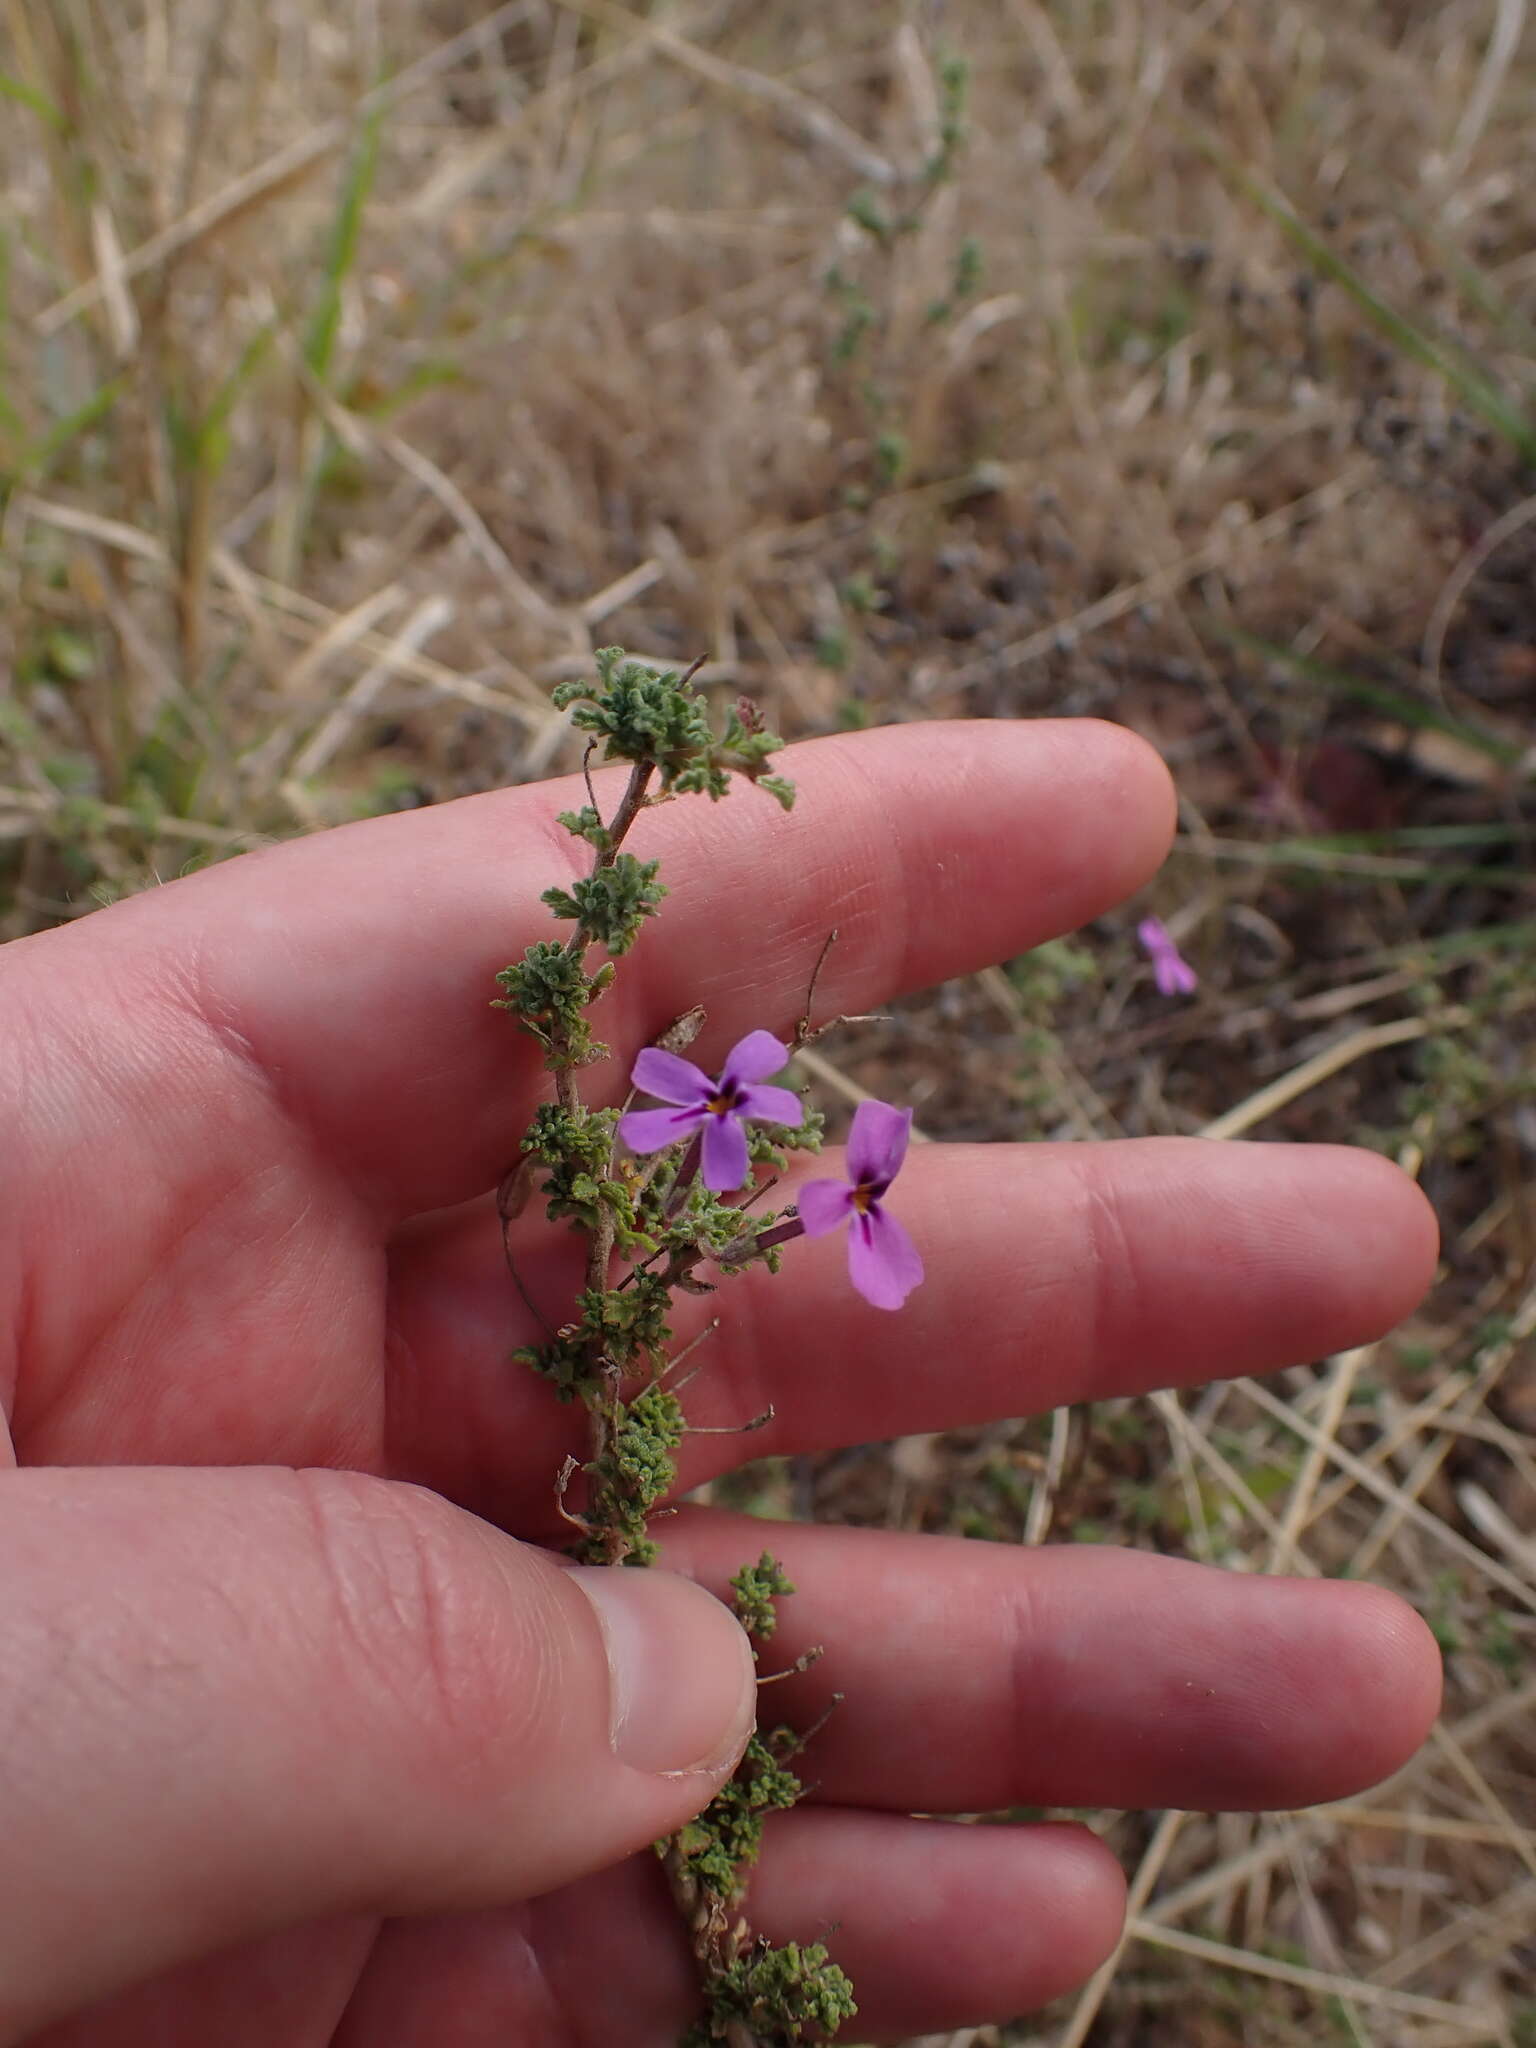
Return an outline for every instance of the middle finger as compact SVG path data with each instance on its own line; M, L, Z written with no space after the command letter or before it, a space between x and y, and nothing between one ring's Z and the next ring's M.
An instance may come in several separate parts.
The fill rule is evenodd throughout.
M1019 1806L1185 1807L1203 1811L1290 1809L1352 1794L1390 1774L1419 1747L1440 1704L1440 1659L1427 1626L1401 1600L1367 1584L1238 1574L1139 1552L1068 1543L1034 1548L896 1532L820 1527L688 1509L659 1527L664 1563L725 1594L728 1577L769 1545L798 1590L779 1604L780 1627L762 1654L764 1672L787 1671L805 1650L825 1651L810 1670L775 1683L761 1697L761 1714L806 1729L841 1695L798 1769L831 1804L938 1813L990 1811Z
M682 1447L681 1484L692 1486L750 1456L810 1450L1048 1410L1058 1405L1278 1368L1382 1334L1415 1304L1431 1276L1437 1241L1433 1214L1412 1182L1375 1154L1343 1148L1148 1139L1096 1145L929 1147L914 1152L890 1199L922 1249L929 1277L897 1315L870 1308L849 1286L840 1238L790 1243L781 1275L752 1270L708 1297L677 1302L680 1342L718 1315L723 1325L699 1350L685 1408L692 1424L729 1431L772 1407L775 1419L759 1433L691 1436ZM388 1448L393 1476L420 1480L491 1520L552 1533L552 1479L567 1451L581 1454L580 1414L508 1357L512 1346L537 1339L506 1274L495 1216L487 1204L423 1221L397 1243L393 1266ZM525 1267L530 1292L552 1322L561 1321L580 1275L571 1234L549 1231ZM802 1173L837 1171L835 1157Z

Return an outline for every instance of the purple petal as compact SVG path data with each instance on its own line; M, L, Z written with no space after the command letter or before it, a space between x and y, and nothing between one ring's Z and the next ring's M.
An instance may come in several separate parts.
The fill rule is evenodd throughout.
M749 1034L733 1047L727 1058L722 1071L722 1087L731 1082L739 1086L744 1083L766 1080L783 1070L789 1060L789 1048L766 1030L758 1030Z
M748 1181L750 1171L746 1136L743 1126L734 1115L706 1114L703 1120L702 1177L706 1187L719 1194L741 1188Z
M701 1108L674 1108L629 1112L620 1119L617 1133L631 1151L641 1154L657 1151L696 1130L709 1113Z
M1152 959L1154 980L1159 993L1165 996L1192 994L1198 985L1198 975L1180 953L1178 947L1160 920L1153 917L1142 920L1137 927L1137 938Z
M1165 996L1192 994L1199 983L1194 969L1175 951L1157 958L1154 965L1154 979L1159 992Z
M691 1105L705 1101L715 1092L715 1082L697 1066L675 1054L656 1047L647 1047L638 1054L631 1073L632 1086L665 1102L681 1105Z
M906 1229L878 1204L867 1214L855 1215L849 1237L849 1273L853 1286L874 1307L893 1310L901 1308L908 1294L924 1280L923 1262Z
M799 1127L804 1121L804 1105L800 1097L789 1089L755 1083L742 1086L738 1091L736 1111L739 1115L792 1127Z
M847 1166L849 1181L855 1185L869 1185L884 1189L895 1177L905 1157L913 1115L911 1108L900 1110L880 1101L870 1100L860 1104L855 1112L847 1143Z
M808 1237L823 1236L838 1227L847 1219L852 1209L853 1191L845 1182L829 1179L819 1179L806 1184L798 1190L795 1198L799 1216Z

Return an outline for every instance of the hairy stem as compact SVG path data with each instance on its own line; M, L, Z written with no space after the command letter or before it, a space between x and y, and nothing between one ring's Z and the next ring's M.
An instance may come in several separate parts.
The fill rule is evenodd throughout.
M607 1455L623 1416L621 1374L595 1335L588 1345L589 1362L601 1391L590 1409L590 1457L594 1464ZM612 867L626 837L646 803L654 766L644 761L633 766L617 811L607 829L609 844L595 855L591 874ZM599 1225L590 1233L585 1283L590 1291L606 1290L615 1237L615 1217L605 1202L599 1206ZM606 1564L622 1564L629 1547L621 1532L613 1527L593 1530L592 1539ZM557 1097L563 1109L573 1113L581 1106L574 1065L563 1064L554 1069ZM567 944L566 951L579 959L584 967L590 940L579 924Z

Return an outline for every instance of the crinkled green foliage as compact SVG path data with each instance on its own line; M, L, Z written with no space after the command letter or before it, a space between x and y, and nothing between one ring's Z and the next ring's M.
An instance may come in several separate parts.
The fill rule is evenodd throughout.
M664 1247L675 1254L699 1250L711 1255L748 1231L759 1231L775 1219L770 1215L762 1217L744 1216L741 1210L695 1182L683 1207L668 1225L663 1241Z
M672 789L677 775L714 744L705 703L671 671L659 671L626 657L622 649L609 647L596 651L599 685L583 680L560 683L552 694L557 709L573 707L571 723L603 740L605 759L654 764L661 774L663 791Z
M721 737L714 736L705 700L675 671L660 671L627 658L621 649L607 648L597 651L598 685L585 681L561 683L552 695L560 708L572 707L572 723L602 739L605 759L652 765L659 774L661 794L703 793L716 801L727 793L732 772L763 785L787 810L793 802L793 786L784 778L766 773L769 759L784 743L765 727L755 708L744 698L729 710Z
M572 835L583 839L601 853L609 851L612 845L611 835L603 824L596 809L589 805L578 810L558 813L557 820Z
M604 1367L627 1372L639 1365L654 1369L673 1333L667 1319L670 1295L663 1273L635 1267L627 1287L583 1290L577 1295L578 1320L562 1327L546 1344L518 1349L513 1358L549 1379L564 1400L580 1397L590 1402L596 1398Z
M748 1215L736 1203L708 1189L696 1174L682 1190L678 1184L679 1173L698 1157L687 1138L650 1158L644 1176L634 1181L633 1220L634 1240L662 1271L673 1260L689 1273L703 1256L715 1261L726 1247L761 1234L781 1221L782 1211ZM811 1110L806 1132L772 1125L748 1127L747 1138L751 1162L783 1170L789 1151L819 1150L823 1118ZM732 1271L743 1262L739 1257L729 1263Z
M667 1319L670 1302L663 1272L636 1267L625 1287L582 1290L576 1297L583 1325L610 1361L626 1371L637 1364L655 1364L674 1333Z
M627 1404L604 1452L586 1467L590 1485L588 1518L597 1530L621 1529L627 1541L626 1563L637 1564L653 1562L658 1551L646 1532L648 1517L670 1490L676 1478L674 1454L685 1433L680 1403L673 1394L655 1382Z
M603 946L614 957L627 953L638 937L645 918L653 914L668 892L656 879L660 861L643 862L621 852L590 875L576 880L569 891L553 886L540 897L556 916L578 922L583 937Z
M630 1257L653 1251L655 1243L638 1228L636 1186L633 1177L618 1177L610 1169L614 1133L620 1113L615 1109L568 1109L552 1103L539 1106L524 1138L524 1150L548 1168L541 1187L550 1220L571 1219L588 1232L598 1230L605 1206L614 1221L617 1247Z
M546 1047L546 1064L554 1067L581 1066L606 1055L607 1047L592 1038L585 1010L611 983L613 972L611 961L589 978L579 956L556 941L538 941L526 949L522 960L500 970L496 978L505 995L492 1006L515 1012L523 1026Z
M734 1905L744 1887L744 1874L758 1858L766 1813L794 1806L804 1789L788 1762L804 1745L794 1730L781 1726L765 1736L761 1729L755 1731L734 1774L703 1813L671 1840L696 1882L727 1905ZM779 1562L766 1550L755 1565L747 1565L732 1580L734 1610L745 1629L759 1642L770 1640L778 1625L774 1602L795 1590ZM663 1854L669 1845L657 1844Z
M538 1373L552 1384L561 1400L568 1402L578 1397L589 1398L596 1384L585 1335L577 1325L568 1325L544 1345L519 1348L512 1353L513 1362L525 1366Z
M781 1171L787 1167L789 1153L820 1153L824 1141L825 1118L822 1112L807 1106L802 1124L796 1127L767 1124L753 1124L747 1130L749 1159L754 1166L767 1166Z
M523 1151L552 1166L568 1164L595 1172L601 1170L609 1157L619 1112L611 1109L565 1108L557 1103L538 1105L523 1140Z
M820 1945L804 1948L792 1943L777 1949L762 1941L705 1981L706 2017L684 2039L699 2048L728 2039L732 2021L746 2024L760 2048L789 2048L789 2044L828 2038L857 2011L850 1982ZM733 1776L702 1814L657 1849L677 1856L702 1890L733 1912L739 1905L749 1872L760 1854L766 1818L773 1811L790 1809L803 1797L804 1786L789 1762L805 1746L797 1731L781 1726L768 1735L755 1731ZM774 1602L794 1591L780 1563L766 1551L755 1566L746 1566L731 1580L737 1617L758 1642L769 1640L778 1625Z
M705 1810L672 1838L672 1844L696 1880L711 1893L733 1904L742 1892L745 1872L756 1862L761 1848L765 1816L771 1811L791 1809L803 1795L803 1784L785 1760L797 1753L801 1743L794 1731L780 1727L765 1738L759 1729L751 1736L735 1773Z
M745 1565L730 1581L733 1591L733 1608L744 1629L758 1642L769 1641L776 1631L778 1618L774 1600L794 1593L795 1589L778 1560L765 1550L757 1565Z
M732 2022L744 2025L761 2048L796 2048L796 2044L830 2037L844 2020L858 2013L849 1978L829 1957L824 1945L791 1943L777 1949L761 1940L732 1963L708 1988L709 2014L684 2037L684 2048L707 2048L728 2038Z
M676 1397L657 1382L629 1402L609 1453L616 1476L649 1506L662 1500L676 1477L672 1454L681 1443L684 1433L682 1410Z

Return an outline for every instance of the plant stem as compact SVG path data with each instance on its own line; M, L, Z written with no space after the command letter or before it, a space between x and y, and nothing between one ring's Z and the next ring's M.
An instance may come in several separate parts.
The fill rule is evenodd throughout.
M601 1392L590 1408L590 1462L595 1464L607 1454L622 1420L621 1373L596 1336L589 1343L589 1362ZM633 765L621 802L608 829L608 845L596 853L591 874L613 867L625 837L646 804L648 787L654 772L653 763L643 762ZM597 1295L606 1291L615 1237L615 1217L606 1202L600 1204L598 1226L590 1233L586 1269L586 1288ZM564 1110L574 1114L581 1106L574 1065L567 1063L554 1068L557 1099ZM623 1564L629 1547L620 1530L609 1528L594 1530L591 1540L600 1547L605 1564ZM566 951L581 962L583 970L590 941L579 924L567 943Z
M670 1221L680 1212L686 1201L689 1190L698 1175L702 1153L702 1133L696 1133L685 1152L672 1187L666 1199L666 1215Z

